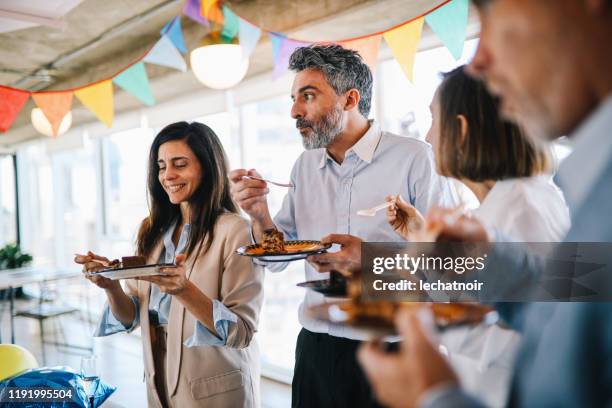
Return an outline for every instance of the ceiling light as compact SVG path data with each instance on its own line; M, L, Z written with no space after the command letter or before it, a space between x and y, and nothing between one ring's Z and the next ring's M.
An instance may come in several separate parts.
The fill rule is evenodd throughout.
M54 137L52 128L51 124L46 117L43 112L40 108L34 108L31 112L31 120L34 127L38 132L42 134L50 137ZM62 135L68 131L72 124L72 114L69 110L62 120L58 130L58 134L54 136L56 137Z
M243 79L248 69L249 63L248 58L244 57L242 47L236 43L229 43L223 40L218 32L213 32L206 37L198 47L191 51L190 58L190 62L192 70L198 80L208 87L215 89L225 89L233 87Z

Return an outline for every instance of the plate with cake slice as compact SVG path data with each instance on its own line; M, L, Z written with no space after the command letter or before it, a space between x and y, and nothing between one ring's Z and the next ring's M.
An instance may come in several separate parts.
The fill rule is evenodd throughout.
M148 276L165 275L158 270L163 267L171 267L176 265L168 263L156 264L146 264L146 260L145 257L139 256L130 256L126 257L122 257L121 260L116 259L110 262L100 261L95 261L100 263L101 269L89 272L90 275L102 276L112 280L125 279Z
M238 248L236 252L240 255L253 257L266 262L286 262L304 259L310 255L324 252L331 247L331 244L324 244L319 241L313 240L299 240L285 241L283 233L275 229L268 229L263 232L262 242L260 243L249 245Z

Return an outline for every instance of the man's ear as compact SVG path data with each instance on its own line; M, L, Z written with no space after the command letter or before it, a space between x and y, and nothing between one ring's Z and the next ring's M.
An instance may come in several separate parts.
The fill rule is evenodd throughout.
M463 147L465 143L469 130L469 124L466 117L464 115L460 114L458 116L457 114L457 119L460 123L460 130L461 130L459 142L459 147Z
M354 88L352 89L351 89L345 93L346 101L344 106L344 110L349 111L358 106L360 99L360 94L358 90Z

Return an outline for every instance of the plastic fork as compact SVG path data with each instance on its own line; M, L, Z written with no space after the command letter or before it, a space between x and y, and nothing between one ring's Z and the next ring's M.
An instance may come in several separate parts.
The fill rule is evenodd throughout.
M361 210L357 211L357 215L364 216L368 216L370 217L375 216L376 213L381 210L391 206L396 202L393 201L389 201L371 208L369 209Z
M243 178L247 178L255 180L263 181L280 187L294 187L294 185L290 183L282 183L276 182L266 179L248 175L247 176L243 176Z

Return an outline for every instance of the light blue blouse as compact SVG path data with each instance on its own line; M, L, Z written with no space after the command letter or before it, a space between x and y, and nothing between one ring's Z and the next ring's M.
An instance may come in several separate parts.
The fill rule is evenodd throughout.
M213 299L213 320L217 334L213 334L200 322L196 320L195 328L192 336L184 342L185 347L190 347L211 345L222 346L226 344L230 323L237 323L237 316L218 300ZM135 320L128 326L124 326L113 314L107 303L94 336L99 337L105 336L119 332L131 332L139 325L139 300L137 296L130 296L135 308ZM156 315L160 325L167 325L171 302L171 295L161 292L158 286L152 284L149 302L149 313ZM165 249L160 257L166 263L174 263L176 255L183 252L186 247L190 225L185 223L182 231L176 249L172 240L172 236L176 226L167 231L163 239Z

